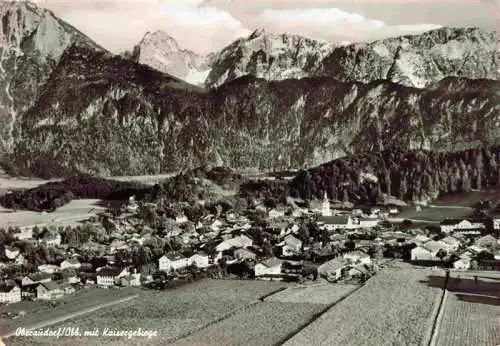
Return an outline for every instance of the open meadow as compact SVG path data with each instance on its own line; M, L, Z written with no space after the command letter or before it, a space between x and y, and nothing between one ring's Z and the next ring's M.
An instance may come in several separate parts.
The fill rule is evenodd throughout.
M10 226L16 227L14 226L24 227L38 225L38 226L49 225L59 226L74 225L81 221L96 215L101 212L105 211L104 207L98 205L101 200L91 199L81 199L79 200L74 200L63 206L59 207L56 211L49 213L44 213L29 211L13 211L0 206L0 228L7 228Z
M478 202L482 200L492 199L496 199L500 198L500 189L496 188L485 188L484 190L478 191L473 191L466 193L459 193L438 198L436 201L431 202L430 206L423 207L419 212L413 207L404 208L398 216L398 217L406 219L424 220L426 221L439 222L444 219L449 218L464 218L471 214L473 211L472 207Z
M489 278L483 278L480 274L476 283L472 274L466 272L462 273L455 272L451 275L447 285L448 293L442 309L442 316L437 331L436 345L443 346L465 346L474 345L495 346L500 345L500 282L493 277Z
M320 283L316 284L294 285L271 295L267 297L260 302L236 313L221 321L213 324L179 341L175 345L179 346L204 345L279 345L308 324L316 317L325 311L330 306L348 295L360 286L353 285L337 285Z
M371 278L356 292L337 304L300 332L285 343L287 345L419 345L430 337L434 318L442 293L442 289L429 285L428 279L432 274L432 270L412 269L384 269Z
M142 290L138 297L129 302L100 310L94 313L68 320L51 326L51 328L66 327L80 328L80 330L92 330L96 328L104 328L124 330L136 330L140 327L144 330L155 330L159 333L156 338L148 339L140 338L129 340L122 337L69 337L56 339L52 338L20 337L9 339L9 345L103 345L128 345L132 344L151 345L166 344L172 342L225 318L238 311L254 304L267 295L288 285L287 283L274 282L234 280L203 280L163 291Z
M243 345L250 345L269 346L280 344L289 334L293 333L309 322L313 316L322 312L328 306L320 304L269 302L266 301L258 303L238 312L223 320L199 331L190 336L175 343L176 346L189 346L198 345L211 346L226 345L230 346Z
M322 304L332 304L349 294L358 288L358 285L324 283L319 284L309 285L298 285L294 287L290 287L282 291L276 293L270 296L265 299L266 302L297 303Z

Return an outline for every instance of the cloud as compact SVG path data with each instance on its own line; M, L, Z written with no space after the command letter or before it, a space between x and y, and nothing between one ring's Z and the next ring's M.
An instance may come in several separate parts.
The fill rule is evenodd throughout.
M171 5L164 8L159 12L158 16L169 20L179 25L183 25L200 27L215 26L223 26L229 28L242 28L242 24L228 13L215 7L197 6L181 4L183 5Z
M329 40L346 40L355 41L377 39L382 37L402 35L406 34L419 33L441 27L440 25L423 23L403 25L392 25L380 20L367 18L359 14L345 11L337 8L302 8L300 9L264 9L261 13L261 17L273 31L284 31L300 33L306 36L312 36Z
M298 25L302 24L306 25L314 23L316 25L323 25L343 23L358 25L368 28L378 28L386 24L382 21L366 19L366 18L358 14L348 12L335 8L311 8L307 9L266 9L261 13L265 20L271 20L282 21L286 23L292 23Z
M176 39L181 46L203 54L218 50L229 44L236 39L251 33L241 22L231 16L230 12L211 6L206 6L202 0L123 0L119 2L92 0L79 0L79 2L53 1L45 1L43 5L93 39L104 47L116 53L130 49L139 42L147 31L162 30Z

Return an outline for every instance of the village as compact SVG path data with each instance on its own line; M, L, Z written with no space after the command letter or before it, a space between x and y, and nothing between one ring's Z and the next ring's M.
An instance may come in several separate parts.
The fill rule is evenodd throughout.
M455 271L480 270L500 270L500 219L444 219L439 225L415 225L408 221L392 222L399 212L397 207L374 207L362 209L333 207L326 193L320 208L308 208L295 204L291 207L266 207L259 205L246 213L217 209L216 213L191 221L182 211L170 218L158 211L160 206L150 203L138 203L132 195L120 216L104 213L75 227L32 227L28 229L11 228L1 231L0 270L2 274L0 288L0 304L10 304L26 300L54 301L89 286L105 289L118 289L122 287L139 286L149 289L165 289L173 282L189 282L206 277L217 279L276 280L303 282L321 280L332 283L363 282L375 274L385 262L396 259L418 266L436 266ZM262 217L254 218L256 211Z

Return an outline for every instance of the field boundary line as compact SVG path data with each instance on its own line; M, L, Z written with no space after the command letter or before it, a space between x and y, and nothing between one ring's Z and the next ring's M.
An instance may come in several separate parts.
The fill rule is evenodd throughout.
M45 321L28 326L15 328L17 329L20 328L24 328L28 330L39 329L43 328L77 317L105 308L125 302L129 301L138 297L140 295L135 293L135 295L127 297L122 298L111 302L105 303L92 307L73 313L65 315ZM14 331L0 337L2 338L7 338L15 336L16 332Z
M432 327L430 340L429 341L428 346L436 346L437 339L439 334L439 331L442 320L444 314L444 310L446 306L447 296L448 298L448 292L447 288L449 277L449 272L447 272L444 284L443 292L439 306L438 312L436 316L435 317Z
M284 337L279 341L275 343L275 346L279 346L283 345L288 341L298 334L323 315L333 308L338 304L365 286L364 284L355 288L334 302L327 305L324 309L310 317L307 321L294 331L290 333Z
M265 298L281 291L288 287L281 287L273 291L258 298L258 299L238 308L234 309L219 317L214 319L203 325L191 331L169 339L164 342L167 344L173 344L173 343L189 337L211 326L231 317L237 313L243 311L252 307L260 303L263 303Z

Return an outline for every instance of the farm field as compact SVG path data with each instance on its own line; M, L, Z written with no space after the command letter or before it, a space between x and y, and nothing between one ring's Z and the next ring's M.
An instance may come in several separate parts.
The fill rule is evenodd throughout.
M430 207L422 207L422 211L416 211L413 207L405 209L397 216L401 218L422 220L431 221L440 221L446 218L457 218L466 217L474 211L469 208L479 201L494 198L500 198L500 189L496 188L489 188L481 191L472 191L468 193L462 193L441 197L437 200L432 202Z
M294 287L290 287L282 291L276 293L266 298L265 302L297 303L322 304L330 305L352 292L360 286L355 285L323 283L322 284L308 285L303 285Z
M309 322L314 315L322 312L328 306L319 304L268 302L261 302L239 311L235 314L196 333L175 343L176 346L182 346L203 345L208 346L229 345L233 346L240 345L250 345L269 346L278 344L283 341L286 336L294 332Z
M124 289L111 289L85 288L77 291L75 293L66 295L58 300L58 305L54 307L47 302L39 301L25 301L13 304L0 306L0 314L11 312L17 312L24 311L25 315L17 319L4 319L0 325L0 335L4 335L13 331L18 327L27 327L42 322L78 312L82 310L131 296L139 292L138 290L130 288Z
M100 200L92 199L83 199L79 200L74 200L59 208L55 212L47 213L43 213L28 211L15 211L15 212L0 206L0 227L7 228L10 226L17 226L22 227L38 225L73 225L79 221L84 220L96 215L101 212L105 211L105 208L97 205Z
M194 283L163 291L141 291L140 296L129 302L101 310L95 313L68 320L52 326L51 328L66 327L78 327L82 330L92 330L96 328L105 328L123 330L136 330L140 327L144 330L154 330L158 331L158 337L150 339L138 338L128 340L123 337L70 337L57 339L53 338L16 338L8 343L12 345L87 345L128 345L132 344L151 345L157 345L160 340L165 344L175 341L188 333L193 333L227 316L237 310L242 309L256 302L261 298L281 288L286 287L287 283L258 281L230 280L202 280Z
M384 269L368 280L363 287L333 307L304 329L285 343L287 345L418 345L424 342L429 338L434 316L443 290L428 283L433 270L409 269Z
M437 333L436 345L449 346L461 346L476 345L495 346L500 344L500 281L492 279L484 278L479 274L478 282L476 283L471 273L466 272L464 273L452 273L447 286L448 292Z

